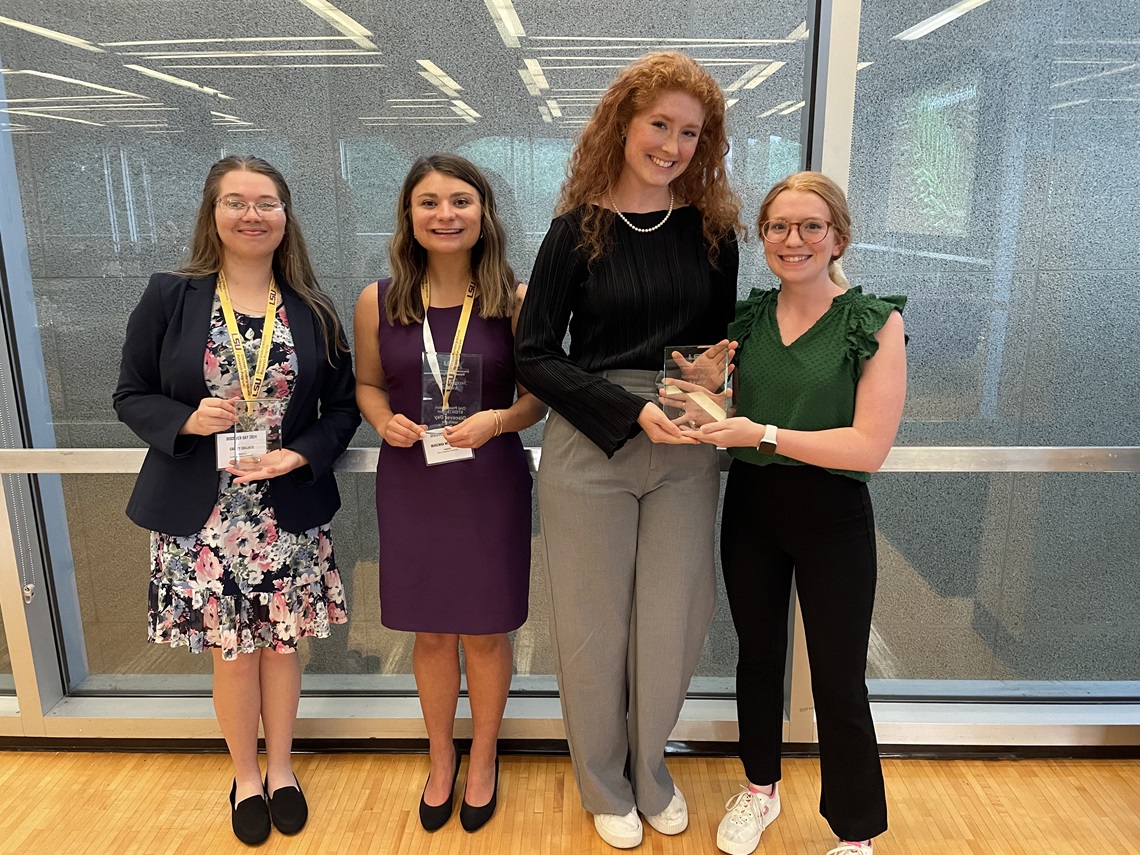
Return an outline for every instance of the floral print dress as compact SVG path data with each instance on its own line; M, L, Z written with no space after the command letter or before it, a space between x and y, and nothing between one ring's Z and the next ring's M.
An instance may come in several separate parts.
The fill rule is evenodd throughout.
M149 641L188 647L193 653L216 647L227 661L264 647L283 654L294 651L301 636L328 637L330 624L347 622L344 592L334 557L329 524L322 525L298 534L279 529L265 480L233 486L233 476L223 470L219 472L219 498L202 531L188 537L151 532L151 580L149 592ZM204 360L205 381L211 396L229 398L241 395L235 359L219 301L215 296ZM297 362L284 305L278 309L262 397L289 398L297 371ZM237 320L251 370L255 364L264 318L237 313Z

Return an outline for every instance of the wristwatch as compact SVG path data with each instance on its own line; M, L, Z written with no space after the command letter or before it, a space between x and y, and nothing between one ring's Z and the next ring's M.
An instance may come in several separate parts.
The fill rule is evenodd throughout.
M763 455L774 455L777 448L777 427L771 424L765 425L765 432L757 447L758 452Z

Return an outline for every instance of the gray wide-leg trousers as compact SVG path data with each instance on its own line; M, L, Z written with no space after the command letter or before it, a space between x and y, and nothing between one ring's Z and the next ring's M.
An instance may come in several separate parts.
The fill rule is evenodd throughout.
M697 666L715 606L714 530L719 484L715 447L655 444L639 433L610 459L558 414L549 414L537 480L543 544L551 594L551 622L563 716L583 808L592 813L626 814L635 806L648 816L663 811L673 796L673 782L664 762L664 750ZM619 372L648 376L651 390L652 372Z

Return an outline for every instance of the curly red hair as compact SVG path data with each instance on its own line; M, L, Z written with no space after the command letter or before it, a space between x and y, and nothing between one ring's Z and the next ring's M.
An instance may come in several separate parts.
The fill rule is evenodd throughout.
M607 239L615 214L597 203L615 188L625 164L624 135L633 116L650 109L664 93L678 91L694 97L704 109L704 121L693 158L684 173L671 184L676 197L701 211L703 233L709 246L710 260L715 262L719 243L730 231L746 232L739 220L741 201L728 184L725 161L729 148L725 126L725 101L720 87L713 77L695 61L680 52L653 52L642 57L621 71L601 98L588 124L584 127L572 153L556 207L556 216L578 208L583 209L581 231L583 248L591 262L608 251Z

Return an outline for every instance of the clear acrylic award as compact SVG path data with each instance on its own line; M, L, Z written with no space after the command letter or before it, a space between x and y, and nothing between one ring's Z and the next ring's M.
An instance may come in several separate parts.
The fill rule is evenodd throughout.
M218 434L218 469L232 465L236 469L247 471L259 468L262 456L268 452L281 449L281 425L288 402L288 398L257 398L234 401L238 419L231 430Z
M724 420L733 414L731 376L728 348L723 344L713 345L688 345L667 347L664 351L663 370L658 374L659 403L670 418L682 431L699 429L702 425Z
M425 459L429 465L472 459L475 452L470 448L454 448L447 442L442 429L456 425L482 409L482 357L478 354L460 354L453 365L451 353L425 352L423 356L421 423L428 427L428 432L422 443Z
M461 354L453 371L451 363L452 355L447 353L423 353L423 362L421 423L434 430L458 424L481 409L482 373L482 358L480 354ZM450 384L449 393L445 393Z

